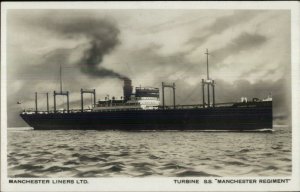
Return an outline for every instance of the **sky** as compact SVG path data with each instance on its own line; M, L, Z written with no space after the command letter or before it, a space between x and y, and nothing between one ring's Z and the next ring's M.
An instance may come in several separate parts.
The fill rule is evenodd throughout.
M8 127L27 126L18 115L23 108L34 108L34 93L39 92L39 110L45 110L46 102L45 92L50 92L50 107L53 108L53 90L59 90L59 66L62 64L63 90L70 91L71 108L79 108L80 88L96 88L97 99L103 99L107 95L121 97L122 91L123 79L130 78L135 86L145 86L160 87L162 82L176 82L176 104L198 104L202 102L201 79L206 78L206 59L205 50L209 50L209 64L210 78L216 80L216 102L230 102L239 101L241 97L255 98L266 98L270 92L273 96L274 116L290 116L291 52L291 16L289 10L137 10L8 10L7 17L7 75ZM59 96L58 101L59 108L65 107L65 98ZM171 104L171 89L166 94L167 103ZM91 98L87 95L85 99L85 106L90 105ZM18 106L17 101L23 102Z

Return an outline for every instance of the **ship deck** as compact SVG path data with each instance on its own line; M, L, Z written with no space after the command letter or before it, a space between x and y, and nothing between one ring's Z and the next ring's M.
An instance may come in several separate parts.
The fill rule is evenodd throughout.
M241 107L245 108L261 107L272 106L272 101L261 101L259 102L248 102L242 103L232 102L222 103L218 103L213 106L207 107L209 106L201 104L187 105L177 105L174 107L173 105L169 106L160 106L156 109L143 109L138 107L134 108L119 108L116 106L115 108L105 109L97 108L97 111L93 111L92 109L85 109L81 110L81 109L59 110L53 111L55 110L43 111L35 111L34 109L24 110L21 114L25 115L28 114L44 114L65 113L79 113L86 112L84 113L95 112L103 112L124 111L143 111L148 110L146 111L167 110L172 110L176 109L177 110L198 109L204 109L225 108L241 108Z

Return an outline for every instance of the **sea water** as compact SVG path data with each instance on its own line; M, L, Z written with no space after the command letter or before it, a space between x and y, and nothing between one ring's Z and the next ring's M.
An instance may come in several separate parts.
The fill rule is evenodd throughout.
M273 132L211 132L177 131L131 132L118 131L68 130L40 131L29 129L8 129L8 149L7 157L8 177L158 177L180 177L189 176L193 177L210 176L291 176L291 128L286 126L276 126Z

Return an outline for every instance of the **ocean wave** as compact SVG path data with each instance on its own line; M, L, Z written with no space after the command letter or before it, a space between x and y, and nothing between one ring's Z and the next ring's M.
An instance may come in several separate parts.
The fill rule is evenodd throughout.
M13 169L22 170L27 170L34 171L43 169L44 167L40 165L25 164L23 164L13 167Z
M70 171L74 171L75 169L74 168L59 166L52 166L50 167L44 171L53 172L59 172Z
M21 133L17 131L8 131L8 147L7 156L9 177L163 177L199 177L222 176L287 176L291 174L291 132L284 127L279 127L271 134L264 134L264 132L245 132L241 133L223 132L197 132L190 131L178 132L144 132L96 131L25 131Z
M177 170L178 169L184 169L187 167L183 166L173 163L166 163L168 164L164 164L161 168L162 170L169 169Z
M224 162L228 165L241 166L248 166L244 163L239 161L227 161L229 162Z
M30 178L36 178L40 176L30 173L23 173L21 174L17 174L13 176L10 177L17 178L21 177Z
M212 174L207 173L203 171L198 171L186 170L188 171L184 171L176 174L177 177L219 177L218 175Z

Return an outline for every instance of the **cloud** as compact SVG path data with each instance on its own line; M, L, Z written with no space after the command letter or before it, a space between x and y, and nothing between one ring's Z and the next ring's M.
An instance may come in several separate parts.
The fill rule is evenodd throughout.
M76 46L77 54L82 56L77 60L70 64L76 64L80 66L82 72L88 75L101 78L106 77L124 78L122 75L110 69L107 69L101 66L104 56L110 53L116 46L120 44L119 35L120 31L117 26L112 20L105 18L98 18L90 14L79 13L75 13L72 11L66 11L62 12L58 11L51 11L36 17L29 17L22 20L27 23L27 27L33 27L33 29L43 30L62 41L75 41L78 39L83 39L83 42ZM45 54L43 64L48 65L54 63L66 63L74 50L74 48L62 49L60 47ZM81 53L77 53L80 49Z
M234 11L234 13L233 14L228 16L222 17L217 18L213 24L208 28L208 30L214 33L218 33L218 34L229 28L231 28L236 25L247 22L251 19L256 16L259 11L247 10L242 10L244 11Z
M251 10L252 11L246 10L242 11L234 11L232 14L224 16L217 17L211 24L203 29L201 27L200 31L197 31L196 35L192 37L186 41L186 44L190 44L194 45L199 46L199 44L204 44L210 37L221 33L229 28L231 28L239 24L247 22L251 19L256 16L258 12Z
M245 32L244 32L223 47L219 49L215 50L211 52L211 55L213 55L216 66L217 67L221 65L223 60L227 58L229 56L235 55L243 51L248 51L252 49L257 49L267 41L267 37L264 36L259 34L252 34Z

